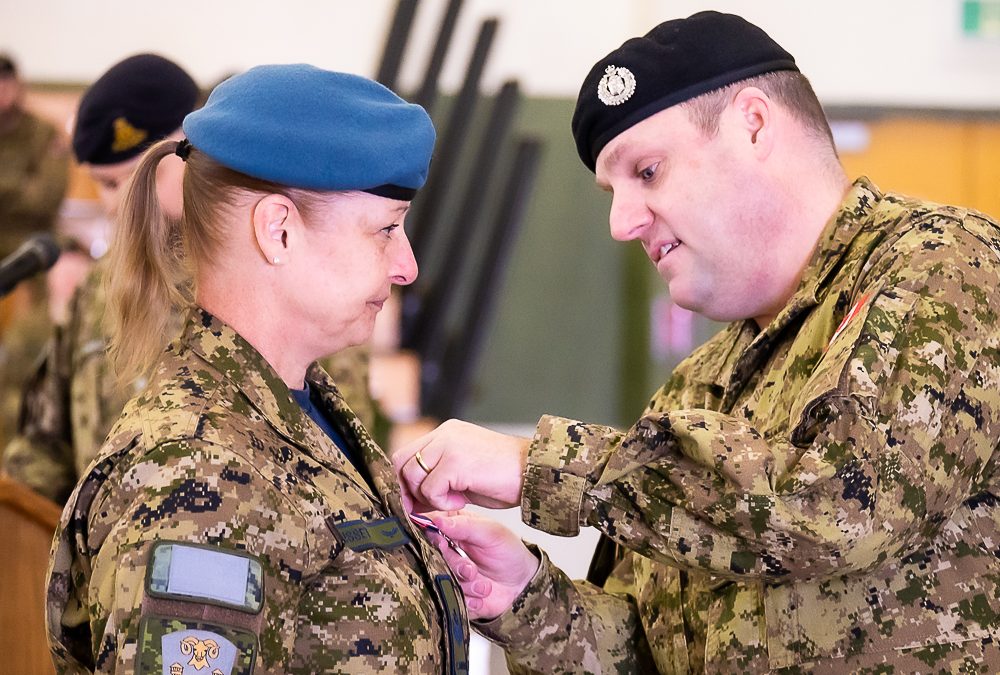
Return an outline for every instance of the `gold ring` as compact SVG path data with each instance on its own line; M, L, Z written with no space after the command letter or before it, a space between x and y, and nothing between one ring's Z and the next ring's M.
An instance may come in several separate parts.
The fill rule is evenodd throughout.
M420 451L417 451L414 456L418 465L428 474L432 471L431 470L424 461L421 455Z

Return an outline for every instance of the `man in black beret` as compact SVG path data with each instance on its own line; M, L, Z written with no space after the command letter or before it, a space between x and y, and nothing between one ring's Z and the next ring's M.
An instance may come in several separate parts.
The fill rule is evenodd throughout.
M77 161L86 168L96 184L102 204L111 217L116 212L123 185L146 148L162 139L170 137L182 138L180 127L184 116L195 108L201 92L191 76L175 63L157 54L137 54L114 65L89 87L82 97L75 120L72 145ZM179 214L182 161L165 163L157 184L160 195L172 213Z
M490 507L520 506L525 523L554 534L573 535L589 524L605 534L590 582L572 582L541 553L490 520L462 514L438 518L440 529L464 546L473 563L449 554L471 590L488 585L492 593L468 602L481 632L505 647L514 672L912 673L1000 671L1000 499L997 452L1000 435L1000 225L981 213L881 192L865 177L850 182L839 162L821 106L791 56L764 32L737 16L702 11L627 42L596 64L581 88L572 127L580 157L611 197L611 236L641 243L677 305L730 324L680 364L637 423L626 431L545 415L532 439L518 439L453 421L399 451L394 461L417 504L449 510L471 502Z

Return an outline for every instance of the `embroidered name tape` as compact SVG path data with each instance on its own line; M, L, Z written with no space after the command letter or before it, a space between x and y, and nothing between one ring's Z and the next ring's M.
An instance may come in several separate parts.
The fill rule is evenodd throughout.
M357 520L340 523L328 523L344 545L357 553L376 548L384 550L392 550L409 543L409 538L399 522L394 516L386 519L376 520Z
M199 601L233 608L252 613L258 613L263 605L264 583L261 563L254 557L244 552L221 549L217 547L173 542L157 542L153 548L147 576L147 588L150 596Z

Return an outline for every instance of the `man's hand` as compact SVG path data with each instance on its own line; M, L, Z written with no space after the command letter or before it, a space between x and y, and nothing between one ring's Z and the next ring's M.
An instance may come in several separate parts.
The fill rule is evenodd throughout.
M465 593L470 619L491 619L508 610L537 572L540 561L512 531L491 519L465 512L452 511L427 513L439 529L466 552L468 560L455 552L441 536L432 535Z
M430 433L400 448L393 456L393 463L399 477L408 508L418 511L459 509L470 503L489 508L510 508L520 503L529 440L491 431L459 420L448 420Z

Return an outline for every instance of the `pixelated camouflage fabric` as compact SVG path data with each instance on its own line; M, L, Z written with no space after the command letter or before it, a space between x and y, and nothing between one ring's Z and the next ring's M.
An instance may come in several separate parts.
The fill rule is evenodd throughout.
M184 620L205 619L208 623L254 633L258 641L255 673L384 672L443 673L448 663L445 606L434 590L434 577L449 573L442 557L406 519L390 463L359 422L324 371L315 363L306 378L320 393L324 407L370 472L370 485L331 440L299 407L280 378L254 349L228 327L201 310L193 310L180 339L171 344L145 390L129 403L107 442L70 497L55 539L47 592L47 621L51 648L60 673L91 667L102 673L132 672L137 659L137 631L142 618L152 613ZM152 600L143 588L151 545L159 539L209 545L256 555L263 565L265 598L260 616L212 607L208 603ZM411 542L391 550L354 551L337 539L337 526L355 520L375 520L397 517Z
M649 650L660 672L999 672L1000 561L995 457L1000 435L1000 230L995 222L976 212L880 193L868 180L859 178L828 225L795 295L766 330L749 321L731 324L681 363L638 422L625 432L547 415L540 420L530 451L521 510L525 523L566 536L592 524L626 550L602 593L545 565L535 583L546 592L525 593L512 610L480 629L507 647L516 672L576 672L572 661L598 664L588 672L634 672L634 655ZM621 616L617 632L606 627L608 616Z

